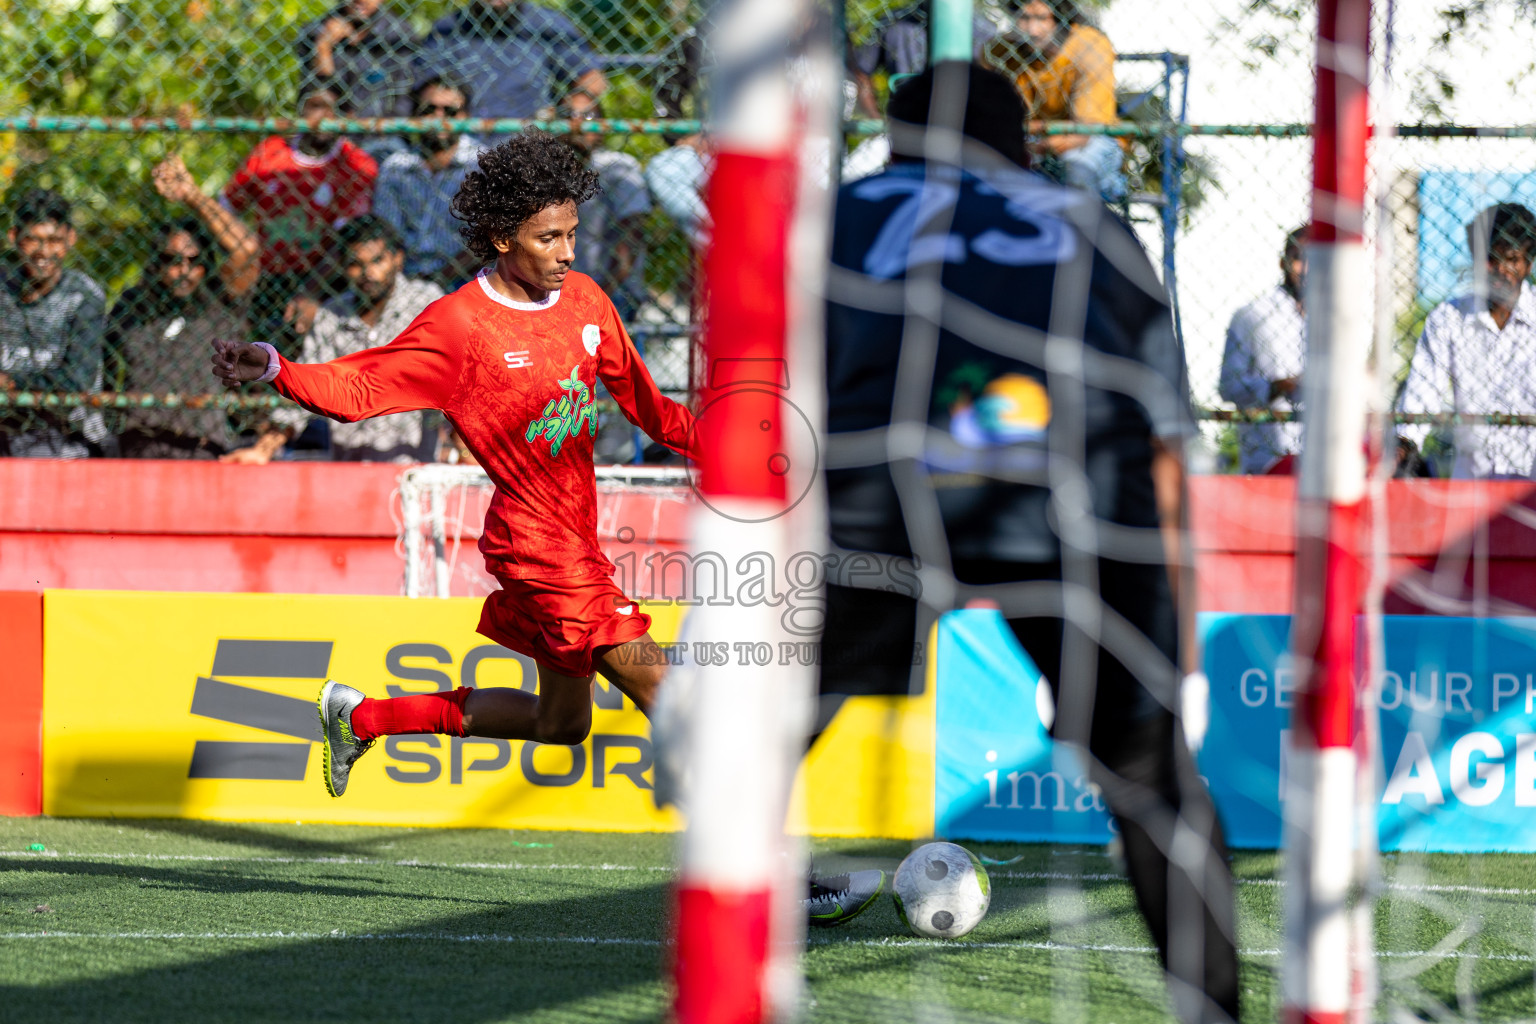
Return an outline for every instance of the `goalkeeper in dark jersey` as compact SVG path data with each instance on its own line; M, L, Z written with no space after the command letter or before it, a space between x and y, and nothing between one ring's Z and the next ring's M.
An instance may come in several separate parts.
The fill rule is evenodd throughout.
M900 86L888 105L894 160L885 172L843 186L837 200L827 322L829 520L834 554L861 552L918 562L923 591L916 599L877 574L829 581L822 664L823 722L844 695L910 692L914 643L937 614L979 598L995 601L1057 698L1053 736L1081 748L1121 830L1130 879L1165 966L1177 1017L1186 1021L1235 1021L1238 1010L1232 881L1221 830L1176 714L1180 681L1179 579L1184 445L1193 433L1182 352L1174 335L1166 293L1130 230L1091 195L1055 186L1027 170L1023 103L1006 77L978 66L943 62ZM928 129L930 123L953 125L963 109L963 131Z

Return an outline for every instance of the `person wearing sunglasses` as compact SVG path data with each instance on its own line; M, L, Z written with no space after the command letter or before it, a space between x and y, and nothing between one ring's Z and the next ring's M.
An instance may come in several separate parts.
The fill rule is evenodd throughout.
M630 321L647 298L644 280L645 233L643 224L653 205L639 160L627 153L605 146L603 134L595 129L595 124L605 116L601 101L579 95L557 106L554 116L570 125L572 131L561 137L580 154L585 164L598 173L601 189L581 210L583 225L577 243L577 268L593 277L613 301L623 320Z
M253 230L199 187L180 157L173 154L154 168L151 175L155 190L175 208L183 207L192 214L179 213L160 223L152 235L150 251L139 281L125 290L114 305L107 321L107 390L152 393L202 393L207 387L188 370L188 353L209 349L215 340L245 337L249 299L260 273L259 243ZM180 408L136 408L123 413L118 426L120 455L133 458L212 459L232 444L228 420L223 411Z
M433 281L448 291L472 277L479 263L466 248L456 220L451 216L451 202L467 174L473 170L480 148L473 138L447 129L411 135L411 148L385 159L374 191L373 212L400 233L405 249L404 275ZM471 98L470 87L450 76L435 74L418 83L412 91L413 116L449 120L467 116Z

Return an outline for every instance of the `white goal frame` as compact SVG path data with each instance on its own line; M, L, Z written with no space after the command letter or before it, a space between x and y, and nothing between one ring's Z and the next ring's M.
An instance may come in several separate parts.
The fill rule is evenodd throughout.
M403 591L406 597L449 597L459 535L448 536L448 494L459 489L489 489L495 486L479 465L445 464L416 465L402 472L397 486L401 545L399 549L404 561ZM630 489L693 487L693 474L685 467L664 467L640 465L600 465L595 467L598 493ZM430 542L431 562L428 570L425 547Z

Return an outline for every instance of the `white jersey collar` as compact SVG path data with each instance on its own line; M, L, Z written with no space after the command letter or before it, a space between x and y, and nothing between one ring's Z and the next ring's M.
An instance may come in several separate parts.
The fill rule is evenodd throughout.
M561 293L560 288L549 292L543 301L535 303L519 302L502 295L488 280L489 274L493 272L491 268L482 268L475 278L484 292L488 297L500 304L520 311L538 311L553 307L559 300Z

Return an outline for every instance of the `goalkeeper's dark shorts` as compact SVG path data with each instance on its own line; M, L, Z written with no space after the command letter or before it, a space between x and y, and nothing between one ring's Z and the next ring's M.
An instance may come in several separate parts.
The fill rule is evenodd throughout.
M1064 680L1077 692L1090 691L1091 736L1079 733L1071 738L1091 744L1100 733L1158 717L1171 711L1179 677L1177 615L1164 565L1099 560L1096 587L1103 607L1114 621L1102 629L1115 631L1095 641L1093 623L1078 622L1069 634L1061 586L1061 563L956 562L955 577L965 584L1032 583L1026 613L1006 619L1015 637L1050 685L1058 707L1062 709L1061 686ZM922 692L928 636L919 636L919 601L902 593L829 584L820 665L820 693L824 696L908 695ZM1072 652L1064 672L1063 650Z

